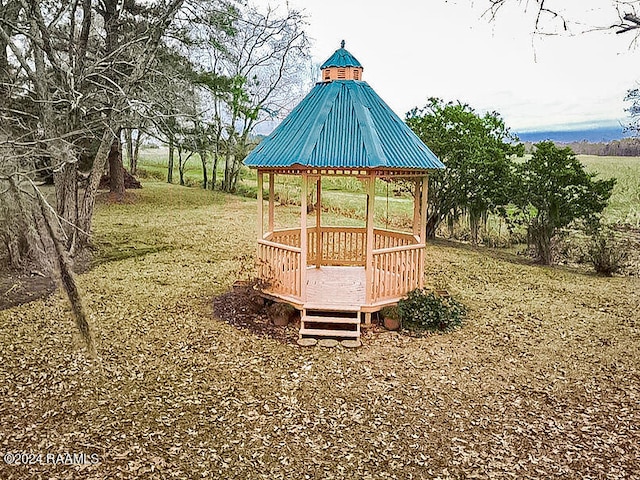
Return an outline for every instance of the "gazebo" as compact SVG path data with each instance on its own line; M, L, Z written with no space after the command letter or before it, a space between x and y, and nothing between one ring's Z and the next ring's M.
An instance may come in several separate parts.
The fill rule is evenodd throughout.
M371 313L396 303L411 290L423 286L427 199L428 171L445 167L432 152L362 79L363 66L344 47L344 40L341 46L321 67L322 79L269 136L262 141L245 159L245 165L257 169L258 199L258 276L267 286L263 292L268 297L288 303L301 311L300 339L324 337L359 340L361 322L371 323ZM364 227L327 226L322 223L322 179L330 176L351 176L361 180L366 192L366 222ZM406 179L414 183L413 226L411 233L374 227L375 193L376 180ZM297 176L301 179L300 226L295 228L275 229L275 175ZM308 215L308 198L311 190L315 190L315 211ZM263 200L265 177L268 177L268 208L265 213Z

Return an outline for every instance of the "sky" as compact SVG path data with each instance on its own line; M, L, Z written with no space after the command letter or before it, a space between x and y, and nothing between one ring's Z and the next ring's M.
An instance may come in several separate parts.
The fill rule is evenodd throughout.
M364 68L363 78L402 119L411 108L424 106L430 96L467 103L479 112L498 111L512 130L523 132L528 131L616 125L628 121L624 97L628 89L640 87L640 47L632 45L633 34L616 35L615 30L600 28L620 22L611 0L546 0L550 8L558 6L568 23L569 32L563 31L561 21L548 16L541 18L542 33L535 34L535 2L511 0L511 4L499 11L494 22L485 13L490 0L289 0L289 6L307 13L312 59L320 66L345 40L345 48L358 59Z

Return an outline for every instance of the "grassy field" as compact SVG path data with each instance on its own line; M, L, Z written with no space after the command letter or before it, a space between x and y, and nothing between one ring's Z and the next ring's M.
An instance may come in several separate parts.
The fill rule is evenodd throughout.
M466 325L451 334L415 338L374 328L364 335L361 349L305 349L237 329L212 315L212 300L243 275L255 250L255 200L147 181L129 204L99 203L96 218L97 266L78 278L97 339L99 360L85 358L65 301L59 294L0 312L0 451L8 452L97 454L99 462L93 465L9 465L0 461L0 478L108 479L217 478L233 479L324 478L443 478L587 478L632 479L640 472L640 279L633 277L600 278L576 269L538 267L511 253L444 242L428 245L425 276L428 285L443 287L470 307ZM292 207L278 207L277 218L287 219Z
M582 155L578 157L590 172L596 173L603 178L616 178L617 182L605 214L607 221L614 223L626 223L640 228L640 157L606 157Z
M624 223L640 229L640 157L605 157L580 155L579 158L588 171L599 174L599 178L609 178L614 177L618 179L609 205L603 214L607 223ZM356 179L329 178L322 181L325 195L325 202L330 209L364 219L365 204L362 185ZM406 196L394 197L393 187L389 187L389 195L387 195L387 185L379 180L377 187L378 218L380 222L384 222L388 216L398 226L411 221L411 200ZM143 169L160 178L166 178L167 150L162 149L146 149L142 151L140 164ZM299 179L278 176L276 190L283 199L294 201L299 198ZM200 185L202 181L202 169L199 159L194 157L187 165L185 176L189 185L194 186ZM241 188L254 192L257 184L254 172L244 167L241 177ZM387 198L389 198L389 213L387 216ZM218 175L219 180L223 174L221 170ZM178 178L176 169L174 181Z

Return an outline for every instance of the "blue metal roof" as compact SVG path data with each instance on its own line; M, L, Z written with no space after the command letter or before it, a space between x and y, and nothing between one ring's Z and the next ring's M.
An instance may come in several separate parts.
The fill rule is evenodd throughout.
M344 41L342 41L341 48L335 51L330 58L325 61L320 68L323 69L331 67L358 67L363 68L359 61L349 52L344 48Z
M244 162L248 166L265 168L286 167L297 165L321 168L377 168L432 169L444 168L444 164L434 154L376 93L365 81L335 80L330 82L318 83L270 135L261 142L247 157Z

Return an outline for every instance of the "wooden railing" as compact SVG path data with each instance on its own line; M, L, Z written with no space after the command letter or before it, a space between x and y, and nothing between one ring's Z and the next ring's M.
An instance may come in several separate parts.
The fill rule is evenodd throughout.
M321 265L358 266L364 266L366 255L366 229L354 227L323 227L321 230ZM313 241L309 241L310 251L309 249L310 264L316 263L316 232L313 230Z
M396 247L400 246L415 245L417 241L414 235L408 233L392 231L388 230L374 229L374 249L379 249Z
M271 233L266 239L267 240L276 243L290 246L295 247L300 247L300 228L293 228L295 229L277 230Z
M321 227L321 265L338 265L351 266L355 265L364 266L366 253L366 229L355 227ZM300 248L300 229L288 229L273 232L267 236L266 240L275 243ZM311 226L307 231L307 265L316 265L317 241L317 230Z
M408 292L420 286L424 267L424 243L373 250L373 265L372 265L370 291L371 303L402 297Z
M371 269L367 277L370 281L367 286L369 303L373 304L402 297L408 292L420 286L424 270L424 244L419 244L413 234L378 229L374 229L374 246ZM265 240L258 240L259 270L259 277L268 282L270 291L297 298L301 297L302 272L301 267L300 229L289 229L271 232ZM366 266L366 229L357 227L321 227L320 265L343 266ZM318 251L317 230L311 226L307 232L307 266L316 265Z
M294 247L273 242L266 240L258 240L258 272L259 278L269 283L268 290L274 293L278 293L291 296L297 298L301 298L301 249L298 247Z

